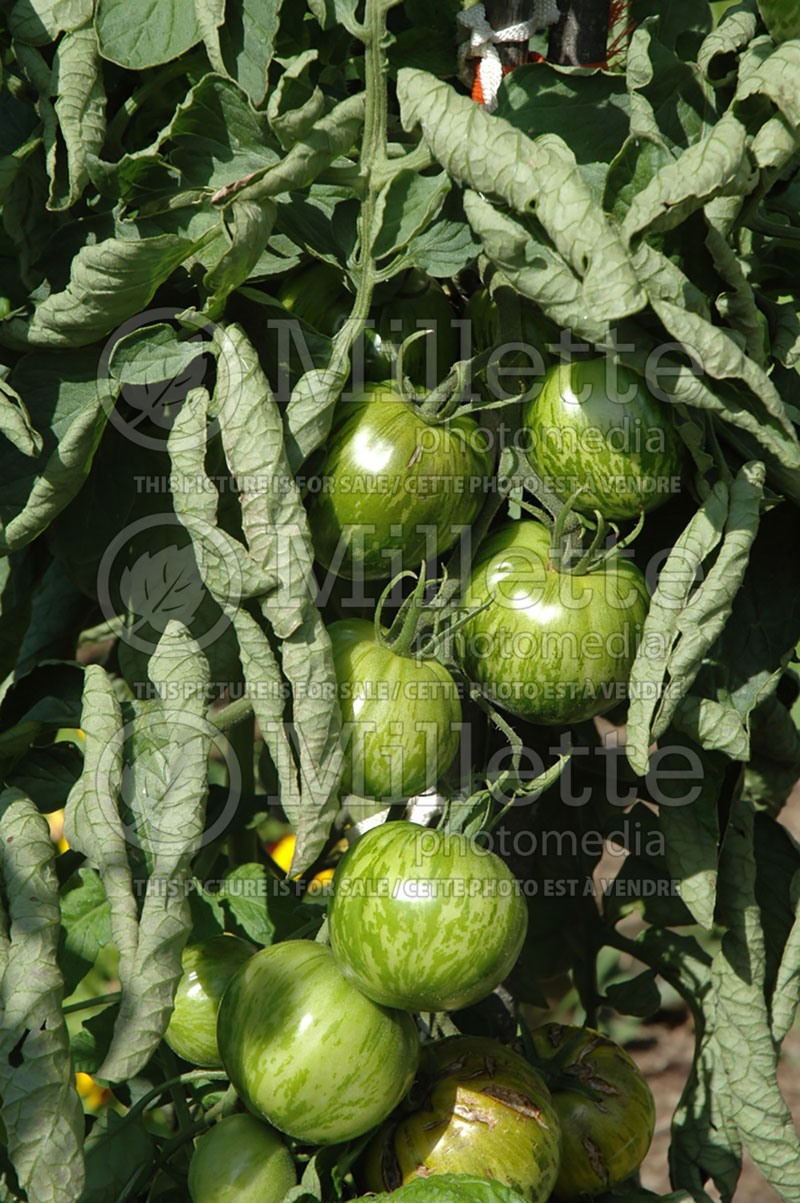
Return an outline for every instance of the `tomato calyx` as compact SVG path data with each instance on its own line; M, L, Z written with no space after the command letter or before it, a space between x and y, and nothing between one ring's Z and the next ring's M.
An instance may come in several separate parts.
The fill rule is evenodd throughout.
M547 569L562 574L581 576L602 570L638 537L643 528L645 515L641 513L633 530L622 538L617 525L604 517L598 510L594 509L595 523L575 510L575 505L585 488L581 485L564 503L553 507L557 512L551 523L544 523L550 526L551 535ZM521 499L518 503L541 522L543 518L541 512ZM585 546L586 532L593 529L589 546ZM614 541L609 544L609 535L613 535Z
M442 578L427 579L425 563L422 561L418 575L407 569L396 575L384 589L375 607L374 622L375 641L382 647L401 657L417 660L438 659L445 663L451 659L447 652L453 636L465 623L491 603L487 602L464 613L451 606L452 592L446 570ZM416 577L416 582L412 591L401 605L390 627L384 628L382 618L384 604L401 580ZM438 587L432 598L425 598L430 585Z

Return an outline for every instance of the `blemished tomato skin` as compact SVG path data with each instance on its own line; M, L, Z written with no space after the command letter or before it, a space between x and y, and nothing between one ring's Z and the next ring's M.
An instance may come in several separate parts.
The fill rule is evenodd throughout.
M329 625L344 733L346 766L340 792L390 800L414 795L433 785L452 763L459 746L462 712L457 687L449 670L435 659L416 660L398 655L376 642L373 623L359 619L343 619Z
M309 499L309 519L317 557L325 568L343 577L370 580L388 579L404 568L419 569L420 563L451 548L479 514L484 504L487 478L491 476L492 458L478 425L469 417L460 417L438 426L427 423L416 408L391 385L368 385L354 399L340 402L340 419L332 434L319 475L322 487Z
M535 1030L532 1035L537 1055L542 1058L554 1057L569 1044L571 1048L560 1066L563 1073L595 1091L599 1097L593 1100L568 1089L553 1089L553 1103L560 1119L562 1137L562 1163L555 1189L555 1197L568 1203L601 1194L628 1178L640 1165L651 1144L655 1122L655 1108L652 1092L637 1065L618 1044L594 1030L552 1023Z
M223 934L185 947L182 956L183 973L177 986L173 1012L164 1039L171 1049L185 1060L204 1068L219 1068L222 1064L216 1042L216 1022L221 997L231 978L241 966L257 950L253 944L232 934Z
M379 1003L408 1010L436 1011L461 1009L485 997L507 976L519 955L527 925L527 908L512 873L498 856L464 837L428 829L405 821L393 821L373 828L360 837L339 862L334 877L329 917L330 944L345 973L359 989Z
M559 725L579 722L610 710L626 697L626 686L649 606L649 595L643 574L630 559L617 555L595 571L579 575L557 572L550 563L550 535L545 526L534 520L523 520L503 526L482 545L463 597L465 609L491 603L468 620L456 637L462 667L492 702L517 716L542 725Z
M298 1181L292 1158L281 1137L275 1130L249 1114L233 1114L222 1119L197 1139L189 1170L188 1183L192 1203L281 1203L285 1195Z
M541 1076L519 1054L490 1038L466 1036L449 1038L426 1047L418 1086L411 1095L421 1100L413 1111L410 1100L380 1129L366 1151L364 1162L364 1185L373 1190L383 1190L446 1173L475 1175L510 1187L531 1203L542 1203L550 1197L560 1166L560 1127L553 1100Z
M555 365L547 372L540 392L526 404L523 414L523 432L531 465L550 491L564 501L581 485L585 488L574 504L576 509L589 514L596 508L606 519L627 520L667 502L673 494L684 463L683 446L667 406L651 394L641 379L620 365L612 365L610 378L608 360L601 358Z
M247 962L229 984L220 1006L217 1034L224 1069L247 1108L283 1132L307 1144L332 1144L354 1139L382 1121L400 1101L412 1083L418 1060L419 1042L415 1024L408 1014L376 1005L357 990L341 970L329 947L308 940L290 940L263 949Z

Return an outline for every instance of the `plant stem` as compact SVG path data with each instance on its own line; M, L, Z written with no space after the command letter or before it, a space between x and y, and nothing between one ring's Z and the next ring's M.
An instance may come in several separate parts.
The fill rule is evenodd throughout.
M121 991L101 995L68 1005L62 1008L62 1013L65 1015L113 1003L119 1002L121 998Z
M561 13L559 21L552 27L549 40L548 57L553 62L574 66L603 64L606 60L610 9L609 0L561 0L559 6Z

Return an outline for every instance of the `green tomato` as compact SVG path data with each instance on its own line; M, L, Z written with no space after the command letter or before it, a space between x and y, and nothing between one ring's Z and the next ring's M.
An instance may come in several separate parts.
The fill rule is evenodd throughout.
M416 407L405 399L393 385L369 385L353 399L339 403L340 421L331 436L319 475L321 488L309 501L309 519L318 559L329 571L357 579L387 579L404 568L419 568L420 563L449 549L479 515L485 499L486 478L491 474L492 458L478 425L467 416L436 426L425 421Z
M192 1203L280 1203L297 1181L296 1171L290 1154L278 1133L251 1115L235 1114L222 1119L197 1139L189 1170L188 1185Z
M216 1039L216 1022L221 997L230 980L236 972L257 950L247 941L231 934L224 934L185 947L182 954L182 974L176 990L173 1012L164 1039L178 1056L201 1067L217 1068L222 1065Z
M523 1203L523 1197L502 1184L481 1176L444 1174L428 1178L417 1178L390 1194L360 1196L357 1203Z
M667 408L651 394L642 380L633 373L603 358L557 365L548 371L540 392L524 407L523 433L531 465L546 487L564 502L581 486L585 486L574 507L585 514L596 510L611 520L629 519L665 503L673 496L684 461L683 446ZM614 368L615 378L607 379L608 368Z
M346 745L346 765L341 792L389 800L412 796L432 786L449 767L458 751L462 713L457 687L448 669L434 659L418 660L396 654L376 641L373 623L359 619L344 619L331 624L327 631L331 639Z
M460 343L457 328L452 325L455 315L440 285L425 274L415 269L406 274L399 287L382 303L374 304L364 329L363 364L366 380L383 381L392 375L393 357L389 343L398 348L404 339L422 329L430 328L430 333L410 344L404 357L403 371L415 384L432 386L445 376L454 362L460 357ZM341 272L327 263L317 263L288 278L277 294L283 306L328 339L335 335L352 311L354 296L346 290Z
M482 686L489 699L512 714L536 723L556 725L576 723L610 710L626 696L626 686L649 605L649 596L643 574L632 561L617 554L597 570L582 574L559 573L549 565L550 534L544 526L535 520L524 520L503 526L482 545L465 593L465 607L490 604L470 618L457 636L461 663L469 676Z
M410 1088L417 1065L419 1045L415 1024L409 1015L376 1005L357 990L343 974L329 947L314 942L295 939L265 948L245 963L231 982L220 1005L217 1034L224 1069L247 1107L283 1132L309 1144L332 1144L354 1139L382 1121Z
M421 1178L428 1179L445 1173L477 1175L508 1186L531 1203L543 1203L550 1196L559 1171L560 1128L558 1116L545 1082L523 1057L490 1038L466 1036L446 1039L427 1047L418 1091L412 1093L421 1100L417 1109L404 1108L379 1131L365 1153L364 1185L372 1190L391 1189Z
M346 975L369 997L383 1004L408 1010L437 1011L461 1009L487 996L508 975L520 952L527 926L527 909L515 879L500 857L464 837L401 821L381 824L362 835L339 862L334 877L328 924L331 946Z
M596 1092L595 1100L561 1086L553 1086L553 1102L559 1117L562 1133L562 1162L555 1190L556 1197L568 1203L601 1194L628 1178L640 1165L650 1147L655 1123L655 1107L652 1093L637 1065L619 1045L592 1029L568 1026L552 1023L538 1029L532 1033L536 1052L542 1058L556 1058L560 1075Z

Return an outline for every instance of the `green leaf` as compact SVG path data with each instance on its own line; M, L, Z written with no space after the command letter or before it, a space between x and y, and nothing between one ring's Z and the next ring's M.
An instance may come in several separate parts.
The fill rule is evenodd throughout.
M70 791L82 770L83 762L81 754L71 743L63 742L44 747L32 747L15 765L6 778L8 785L19 790L34 799L39 810L46 814L64 808Z
M78 30L92 19L92 0L15 0L9 12L8 22L11 35L22 42L34 45L43 45L56 39L60 33Z
M646 230L657 231L671 229L683 222L687 216L718 195L744 195L752 185L752 171L746 149L746 128L729 112L714 127L706 137L685 151L676 161L665 164L645 187L635 195L622 224L622 235L627 242Z
M800 14L794 6L786 0L758 0L758 7L763 19L772 38L778 43L793 39L800 38Z
M339 743L340 717L334 696L327 697L323 683L335 681L329 638L313 599L313 549L306 513L285 452L282 417L251 345L237 326L226 330L226 352L219 360L215 399L227 463L234 478L259 481L252 491L240 493L242 529L251 555L263 573L274 572L278 579L277 589L262 600L261 609L281 642L281 668L292 689L292 721L298 745L303 807L287 814L297 835L296 870L301 870L313 861L324 843L337 803L335 790L342 770L343 756ZM262 732L268 744L275 735L267 730Z
M74 1203L83 1188L83 1112L74 1084L67 1031L62 1014L63 982L56 960L60 930L58 889L48 825L31 801L16 791L6 790L0 797L0 887L10 923L8 931L10 938L3 951L0 991L0 1089L9 1154L28 1197L44 1203Z
M551 248L543 235L539 237L516 220L501 212L476 192L467 190L464 197L465 211L474 231L482 241L484 252L516 290L537 303L546 315L561 326L569 326L577 335L595 343L601 342L610 334L608 325L583 308L581 283L567 262Z
M213 296L215 305L221 303L228 294L248 279L268 241L275 221L276 207L271 201L260 204L239 199L231 207L232 229L228 235L230 243L226 251L204 278L204 286Z
M266 946L277 940L290 939L313 924L314 914L311 907L302 903L292 881L283 881L269 874L262 864L248 863L236 867L226 873L215 898L224 903L248 936L258 944ZM318 925L322 923L322 914L318 913ZM315 934L307 931L306 936Z
M735 100L740 101L758 92L770 98L787 120L795 133L800 125L800 39L782 44L759 63L753 70L741 74Z
M182 55L201 39L193 3L188 0L99 0L95 23L100 52L105 59L131 70L141 70L167 62Z
M500 198L523 215L535 206L535 215L561 255L582 279L582 301L586 311L599 320L615 320L632 314L644 307L645 297L618 236L582 176L572 151L560 137L549 133L531 140L500 118L488 115L482 108L424 72L405 68L398 75L398 94L404 128L411 130L420 124L426 144L445 169L477 192Z
M105 94L96 37L91 27L64 34L58 45L53 64L53 86L56 93L55 114L63 143L63 152L55 139L50 147L45 143L50 181L49 207L56 210L64 209L75 203L89 180L88 155L99 155L105 139Z
M27 342L43 346L83 346L98 339L147 306L157 289L192 252L193 244L190 240L169 235L132 240L113 238L82 248L72 261L69 283L64 291L52 294L37 306L27 330Z
M283 159L275 165L257 170L245 179L232 180L212 198L217 202L227 200L232 196L260 202L287 192L308 188L314 181L334 160L352 149L363 125L365 100L362 92L339 102L327 115L320 118L307 132L301 142L294 144Z
M425 1203L522 1203L522 1197L508 1187L496 1182L468 1175L437 1174L427 1178L416 1178L392 1193L369 1197L373 1203Z
M23 546L39 535L76 494L85 479L107 418L97 380L97 365L94 357L81 353L68 352L50 356L27 355L20 359L11 375L11 380L23 399L32 421L43 433L41 453L34 459L9 445L2 450L2 484L0 488L0 551L7 552Z
M617 76L598 72L589 74L584 68L563 67L546 62L520 67L507 76L499 92L496 115L532 137L547 133L557 134L569 145L581 166L597 165L603 175L607 165L620 150L629 133L630 103L624 80Z
M325 109L325 98L319 87L313 84L312 73L319 56L316 48L303 52L288 62L277 86L270 96L266 112L272 129L284 150L288 151L295 142L300 141L323 114Z
M445 172L434 176L422 176L407 170L400 170L381 195L380 202L381 223L373 247L373 254L376 259L381 259L407 246L413 238L427 228L440 210L451 187L450 181Z
M747 730L737 710L731 705L726 706L708 698L689 695L680 701L672 718L673 726L707 750L722 752L731 759L746 762L750 753L750 743Z
M222 53L231 75L248 95L253 105L259 108L265 97L268 84L268 69L272 59L274 39L278 29L279 14L282 0L228 0L220 36Z
M205 700L209 678L207 660L184 626L170 621L150 661L150 676L160 696L158 702L138 704L132 730L124 749L125 768L120 783L128 826L128 841L141 849L150 875L136 879L137 892L144 895L133 960L119 961L123 993L112 1042L99 1074L103 1077L118 1082L134 1075L146 1064L163 1037L171 1013L175 989L181 974L181 954L191 926L189 861L202 844L208 783L207 771L212 729L205 719Z
M231 181L269 167L277 162L279 156L270 145L269 128L265 116L254 112L239 88L233 82L206 74L189 92L167 127L161 132L153 149L158 149L166 145L170 163L180 170L184 185L190 187L216 189Z
M136 1113L131 1117L118 1115L110 1109L97 1119L86 1143L86 1187L77 1203L107 1203L110 1198L118 1198L136 1170L154 1165L154 1141L146 1129L142 1113Z
M64 936L59 962L64 976L66 994L71 994L80 981L94 964L100 951L111 939L110 909L99 875L92 869L84 866L67 884L61 895L61 920Z
M21 454L31 457L40 454L43 448L43 439L31 424L30 417L17 391L6 380L0 380L0 430Z
M606 997L611 1006L622 1014L646 1018L656 1012L661 1007L661 996L656 981L656 974L651 970L647 970L633 978L609 985L606 989Z
M747 566L750 549L757 531L764 477L763 464L745 465L731 488L730 499L725 485L718 483L671 550L652 601L630 677L627 751L629 760L638 772L646 771L649 744L666 730L681 698L688 693L702 665L703 658L723 630ZM693 593L695 576L724 536L724 541L715 561Z
M106 1007L96 1015L82 1021L80 1030L71 1037L70 1048L75 1071L95 1075L103 1062L111 1042L116 1014L116 1005Z
M713 963L712 978L717 998L714 1039L721 1051L734 1105L732 1116L748 1152L771 1185L784 1197L800 1193L800 1143L789 1110L776 1081L777 1051L771 1031L764 991L765 957L764 937L755 896L755 865L753 849L753 805L742 799L735 801L723 848L720 882L722 917L728 928Z

